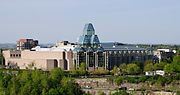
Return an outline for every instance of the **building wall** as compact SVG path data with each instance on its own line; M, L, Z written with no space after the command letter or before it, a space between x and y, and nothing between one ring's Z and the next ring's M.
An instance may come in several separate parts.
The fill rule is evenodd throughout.
M108 66L107 68L111 70L111 68L112 70L114 66L118 66L123 63L127 63L138 62L143 63L147 60L151 60L152 58L152 54L147 54L152 52L150 52L150 51L146 53L147 52L141 51L143 52L139 51L133 52L133 50L131 51L106 51L107 53L108 59L107 57L108 61Z
M3 54L5 58L5 65L9 66L12 65L16 65L21 69L26 69L28 66L28 64L32 64L32 62L37 69L50 70L54 68L59 67L63 69L64 70L69 70L73 68L74 67L71 67L73 63L70 62L72 62L72 58L71 56L67 56L67 55L71 55L72 52L68 52L68 53L61 51L26 51L28 50L24 51L12 51L6 50L8 51L3 51ZM20 53L20 57L19 55ZM19 56L16 56L17 55Z
M103 52L101 56L96 53L98 52L92 52L92 54L91 55L87 55L87 52L75 52L74 55L74 63L76 67L76 69L78 69L81 63L86 63L87 70L91 70L90 71L100 68L108 69L109 70L113 69L114 66L118 66L123 63L124 63L128 64L126 63L138 62L143 63L147 60L151 60L152 58L152 52L150 51L147 52L143 51L139 50L141 51L133 51L135 50L129 51L124 51L118 50L120 51L107 51ZM100 66L100 63L102 63L102 66ZM101 60L103 61L100 61Z
M94 71L93 70L101 68L102 70L102 68L106 69L106 64L107 66L106 61L106 55L105 57L106 53L104 52L99 53L101 52L74 52L73 59L75 60L73 60L75 68L78 69L81 63L85 63L86 65L86 69L90 71Z

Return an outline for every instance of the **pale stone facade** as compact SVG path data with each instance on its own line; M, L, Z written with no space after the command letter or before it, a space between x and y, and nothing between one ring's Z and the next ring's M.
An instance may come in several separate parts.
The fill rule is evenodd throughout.
M66 52L62 51L32 51L28 50L22 51L14 51L6 50L8 51L3 51L4 56L5 60L5 65L8 66L17 66L21 69L24 69L29 68L29 64L34 65L32 66L38 69L46 70L50 70L57 67L62 68L64 70L69 70L73 68L72 61L72 52L70 51Z

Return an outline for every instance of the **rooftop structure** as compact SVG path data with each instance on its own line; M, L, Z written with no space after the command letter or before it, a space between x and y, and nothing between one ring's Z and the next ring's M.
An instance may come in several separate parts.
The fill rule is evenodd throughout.
M85 26L83 30L83 35L80 36L78 41L78 45L77 49L76 47L74 51L95 51L102 50L104 49L100 46L100 42L98 37L95 33L95 30L92 24L90 23L86 24L85 25Z
M34 47L38 46L38 40L28 39L21 39L17 41L17 50L22 50L29 49L29 50L33 48Z
M116 42L110 42L108 43L101 43L101 45L104 49L105 51L109 51L122 50L146 50L148 49L142 48L141 48L138 46L129 44L125 44ZM149 49L150 51L150 48Z
M70 51L75 50L73 49L77 46L73 43L71 43L67 41L60 41L62 42L58 42L53 46L49 48L42 48L39 46L37 46L31 49L31 50L36 51Z

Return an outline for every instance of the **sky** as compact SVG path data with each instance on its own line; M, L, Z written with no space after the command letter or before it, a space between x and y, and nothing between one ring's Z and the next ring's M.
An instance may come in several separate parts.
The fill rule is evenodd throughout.
M101 42L116 42L136 44L180 44L180 0L0 0L0 43L16 43L17 40L21 38L29 38L38 39L40 43L55 43L59 41L66 40L73 42L76 42L78 37L82 34L84 25L87 23L92 23Z

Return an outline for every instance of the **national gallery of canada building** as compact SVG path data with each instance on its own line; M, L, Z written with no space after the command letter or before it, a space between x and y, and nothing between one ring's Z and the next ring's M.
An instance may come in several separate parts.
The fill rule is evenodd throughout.
M123 63L127 63L138 62L142 63L147 60L151 60L153 54L151 49L149 48L139 48L138 46L134 45L118 43L119 42L107 43L100 43L100 41L98 37L95 33L95 30L92 24L91 23L87 23L84 28L83 33L79 38L78 43L77 41L77 46L73 51L73 64L77 70L81 63L85 63L86 65L86 69L89 70L94 70L100 68L111 70L114 66L118 66Z
M147 60L151 60L153 55L152 49L150 48L141 48L136 45L119 43L117 42L113 42L101 43L98 37L95 33L95 29L91 23L85 24L83 32L83 33L79 38L79 39L77 43L70 43L67 41L63 41L49 48L42 48L38 46L38 42L37 40L29 39L21 39L17 41L17 49L15 50L9 50L3 51L3 54L6 62L3 64L11 68L17 67L20 69L24 69L28 68L29 64L33 64L34 68L45 70L50 70L54 68L60 68L64 70L67 70L78 69L79 67L82 63L86 64L86 70L90 70L91 71L97 69L102 69L111 70L114 66L118 66L123 63L127 63L138 62L142 63L146 61Z

